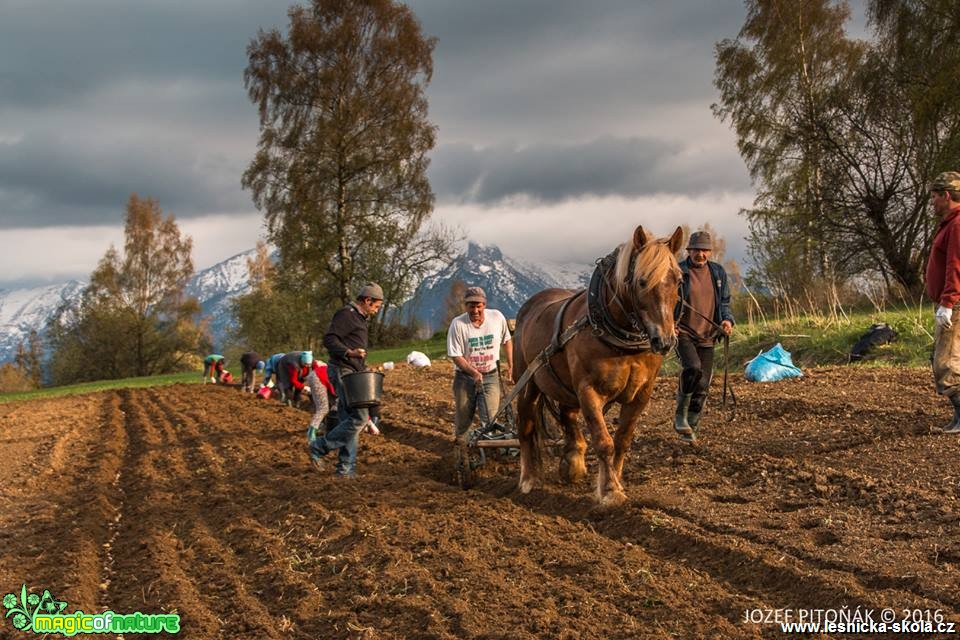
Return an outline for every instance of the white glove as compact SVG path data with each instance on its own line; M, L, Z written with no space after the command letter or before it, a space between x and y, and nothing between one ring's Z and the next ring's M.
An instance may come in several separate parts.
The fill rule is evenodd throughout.
M311 389L309 385L304 385L302 391L305 393L309 394L311 393Z
M937 326L948 329L952 327L952 309L942 306L938 306L935 316L935 321Z
M267 387L272 389L273 388L275 384L273 380L272 379L268 381L266 385Z

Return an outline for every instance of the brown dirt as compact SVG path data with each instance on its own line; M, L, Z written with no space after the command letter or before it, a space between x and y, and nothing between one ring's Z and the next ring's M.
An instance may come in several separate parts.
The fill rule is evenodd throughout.
M629 504L610 513L595 510L591 485L561 486L551 460L546 483L526 496L516 492L517 466L512 458L487 464L475 489L463 492L451 482L451 367L442 362L420 372L401 367L387 378L383 436L362 438L358 479L345 482L311 470L305 451L306 414L223 387L180 385L0 405L0 592L49 589L73 611L179 612L185 638L694 638L787 637L775 626L743 623L744 610L761 608L914 608L945 611L951 620L960 606L960 462L960 438L929 434L947 415L946 403L933 395L927 371L834 368L809 371L804 379L755 386L736 378L740 416L728 424L716 409L704 415L701 445L679 443L669 427L673 379L661 379L624 471ZM13 629L0 621L0 637Z

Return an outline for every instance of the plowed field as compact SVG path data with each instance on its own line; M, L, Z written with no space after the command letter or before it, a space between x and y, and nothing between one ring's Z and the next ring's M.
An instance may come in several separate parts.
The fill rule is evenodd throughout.
M121 391L0 405L0 592L48 589L75 610L181 614L183 638L788 638L775 625L744 622L744 612L759 609L896 609L942 610L953 621L960 606L960 438L929 433L947 420L947 402L935 396L926 370L814 369L804 379L754 386L735 378L740 415L727 423L716 408L705 413L699 446L678 442L670 425L674 379L661 379L623 475L630 503L610 513L595 509L591 482L569 487L556 481L556 460L548 458L547 481L527 496L516 492L517 464L511 458L487 464L475 489L463 491L451 482L452 371L446 362L425 370L399 368L387 377L382 436L363 435L357 480L339 480L310 468L305 445L306 413L242 394L235 388L187 385ZM0 637L15 637L9 620L0 620Z

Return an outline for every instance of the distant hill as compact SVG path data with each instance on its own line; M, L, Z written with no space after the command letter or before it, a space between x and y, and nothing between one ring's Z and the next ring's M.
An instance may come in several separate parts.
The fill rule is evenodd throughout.
M186 294L197 298L201 302L202 315L208 318L210 331L213 339L214 348L218 350L223 348L223 342L234 321L230 308L230 302L234 297L248 293L250 289L248 278L247 259L256 255L256 249L251 249L196 273L189 282L186 288Z
M430 333L440 328L444 318L444 301L453 283L459 279L470 285L483 287L487 293L490 307L498 309L511 318L527 298L538 291L551 287L580 288L586 286L592 265L547 263L533 264L504 256L498 247L469 243L459 256L422 282L411 299L402 306L403 317L417 319ZM34 288L0 290L0 363L12 361L18 344L26 338L33 327L42 330L62 302L80 295L87 283L74 280L66 283ZM198 272L188 282L186 293L200 300L203 316L207 317L215 349L221 349L233 322L229 304L232 299L249 291L246 261L256 253L254 248Z
M445 315L445 301L454 283L459 279L469 286L481 286L488 297L488 307L500 310L509 318L514 317L524 302L535 293L544 289L555 287L578 289L586 286L592 271L592 265L573 263L543 263L535 264L508 257L497 246L486 246L470 242L463 253L439 271L423 280L412 297L403 307L404 318L415 319L430 333L442 328Z
M18 344L27 338L31 329L35 328L42 331L61 303L79 296L87 283L75 280L66 283L34 288L0 290L0 363L12 361ZM209 318L210 329L216 349L233 323L228 303L232 298L248 291L246 259L256 254L254 248L194 274L186 288L187 295L197 297L201 304L202 314Z
M62 303L79 295L87 283L74 280L65 283L32 288L0 290L0 363L13 361L18 344L26 341L32 328L42 332L48 320Z

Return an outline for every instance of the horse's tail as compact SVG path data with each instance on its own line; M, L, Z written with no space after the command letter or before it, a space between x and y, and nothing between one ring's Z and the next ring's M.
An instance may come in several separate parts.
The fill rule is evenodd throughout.
M538 472L542 472L543 462L543 454L545 450L548 436L546 411L549 411L548 403L549 401L543 393L540 393L536 401L534 427L532 441L532 457L535 467Z

